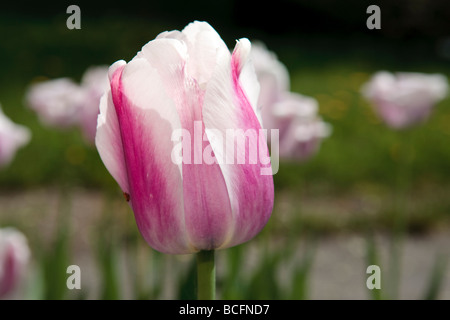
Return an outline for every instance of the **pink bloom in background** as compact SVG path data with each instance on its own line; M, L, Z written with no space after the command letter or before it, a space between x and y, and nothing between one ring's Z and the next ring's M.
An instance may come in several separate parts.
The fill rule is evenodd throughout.
M285 159L303 161L310 158L319 151L322 139L328 137L331 133L331 126L323 121L318 115L318 102L313 98L294 93L287 92L283 95L279 102L274 104L272 118L276 120L277 125L280 129L279 152L280 156Z
M0 106L0 167L6 166L11 162L17 151L17 150L25 145L29 142L31 137L31 133L29 129L21 125L16 124L13 122L5 115Z
M19 231L13 228L4 228L0 230L0 299L19 298L14 294L17 294L20 287L25 279L28 263L29 265L30 253L26 237Z
M193 22L180 31L163 32L144 46L130 62L118 61L111 66L109 72L111 88L101 99L96 139L96 146L106 167L122 189L133 210L139 230L150 246L159 251L172 254L183 254L206 250L226 248L248 241L261 231L271 215L274 198L273 179L271 175L261 175L261 168L270 166L259 161L255 164L196 163L195 159L202 156L203 150L210 150L213 155L219 156L224 150L215 133L224 133L229 129L238 130L261 129L256 108L259 86L249 59L251 44L247 39L239 39L232 54L215 30L206 22ZM187 163L175 163L170 156L177 143L170 138L175 130L184 129L193 136L195 127L199 122L203 139L200 144L182 140L183 149L190 147L194 161ZM268 154L267 144L264 140L262 153ZM230 156L235 159L240 155L236 153Z
M36 112L41 122L48 126L62 128L66 128L75 124L78 119L79 106L82 102L83 97L83 93L79 86L72 80L68 78L59 78L56 79L44 81L32 84L29 89L26 96L26 102L31 109Z
M97 119L99 112L99 108L100 98L109 87L108 71L108 67L104 66L95 66L87 69L83 75L80 86L83 93L83 99L79 106L78 117L78 122L87 141L94 143L97 125Z
M108 76L108 67L104 66L95 66L87 69L84 74L79 85L69 78L61 78L39 82L31 85L26 96L26 102L29 107L37 113L41 122L48 126L60 128L66 128L74 126L79 126L84 136L88 142L94 143L100 99L103 94L109 86Z
M290 78L287 68L280 62L275 54L267 49L265 45L261 43L253 44L251 57L261 87L258 102L258 106L261 110L263 126L268 129L279 129L279 156L284 159L295 160L304 160L308 159L318 151L322 140L330 135L331 131L331 126L323 121L318 114L318 103L314 98L308 97L294 92L290 92Z
M426 121L430 115L432 109L436 103L445 98L448 88L447 80L445 76L438 74L429 74L401 72L393 74L386 71L379 71L373 75L371 79L362 88L363 95L370 101L376 112L390 127L397 129L405 128Z

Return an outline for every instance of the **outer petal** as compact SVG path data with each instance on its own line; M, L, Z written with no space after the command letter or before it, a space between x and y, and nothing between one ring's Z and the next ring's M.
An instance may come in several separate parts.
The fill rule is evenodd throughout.
M117 182L124 193L130 194L129 193L127 170L124 156L120 128L112 98L111 90L109 88L100 99L100 113L97 119L97 128L95 140L96 147L103 162L110 173ZM110 79L117 69L121 69L125 66L126 62L122 60L117 62L110 67Z
M263 164L259 156L255 164L250 164L249 152L258 150L259 154L268 156L267 144L264 138L258 135L261 126L246 93L242 88L240 75L247 61L250 48L249 41L241 40L236 46L231 60L225 57L217 64L211 79L206 90L204 101L203 116L209 140L217 157L222 160L221 167L227 186L233 212L233 226L229 230L228 238L221 247L228 247L242 243L254 237L266 224L272 211L274 194L273 185L273 179L271 175L261 175L261 169L267 166ZM239 130L243 132L256 133L257 140L250 138L243 151L238 148L239 134L233 137L225 146L218 137L218 135L225 136L231 132L235 133ZM246 152L246 160L244 164L238 164L239 152Z
M250 54L251 46L250 42L245 38L240 40L237 44L237 48L241 53L239 54L246 55L239 58L243 61L243 65L239 71L239 83L249 103L253 109L262 127L263 126L262 121L261 109L262 105L260 105L258 101L260 92L260 87L253 63L246 63L251 60ZM244 45L245 49L239 49Z
M156 250L167 253L188 253L194 250L189 244L184 224L182 185L180 167L171 161L171 154L174 144L171 140L171 135L174 129L180 128L179 119L172 101L165 93L162 82L156 71L143 59L135 58L127 66L123 66L113 69L111 80L111 91L120 135L115 131L115 139L122 142L123 163L125 163L130 201L140 231L148 243Z

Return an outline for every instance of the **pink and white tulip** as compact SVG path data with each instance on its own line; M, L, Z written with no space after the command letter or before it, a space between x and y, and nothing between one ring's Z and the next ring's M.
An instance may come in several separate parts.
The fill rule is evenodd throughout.
M362 91L363 95L370 101L376 112L385 122L388 126L397 129L401 129L422 123L428 119L435 104L446 97L448 88L447 80L445 76L438 74L431 74L400 72L395 74L385 71L381 71L374 74L370 80L363 86Z
M90 143L94 143L97 124L97 119L99 112L99 106L100 98L109 87L108 74L108 67L104 66L94 66L87 69L83 75L80 84L79 84L68 78L61 78L43 81L31 85L26 96L26 104L38 114L40 121L49 126L60 128L66 128L75 126L79 126L86 140Z
M273 105L272 119L280 129L279 150L279 156L284 159L295 161L304 161L310 158L319 151L322 140L330 135L332 130L330 125L322 120L318 113L318 103L316 99L291 92L286 92L278 102Z
M27 265L28 267L30 256L30 252L26 237L19 231L13 228L4 228L0 230L0 299L14 298L26 277Z
M248 241L261 231L271 215L274 197L273 180L272 175L261 175L261 168L267 166L259 161L255 164L201 163L189 162L175 163L170 156L177 143L170 138L175 130L183 129L194 135L194 128L200 124L202 140L200 144L182 139L183 148L191 147L193 158L201 157L204 150L210 149L215 156L234 148L224 148L215 135L230 130L261 129L256 108L259 86L249 59L251 44L247 39L239 39L231 55L227 47L216 31L206 22L193 22L180 31L163 32L144 46L130 62L119 61L110 66L109 75L111 89L101 98L96 139L96 146L106 167L122 189L133 210L139 230L150 246L159 251L172 254L184 254L207 250L227 248ZM262 152L268 155L267 144L264 140Z
M264 44L260 43L252 47L252 59L261 88L258 100L258 106L261 108L262 120L264 127L271 130L275 129L279 129L279 154L280 158L288 160L306 160L316 153L319 149L322 140L330 135L331 131L331 126L323 121L318 114L318 102L313 98L309 97L290 91L290 80L289 73L285 65L280 62L275 54L267 49Z
M79 105L78 118L78 122L87 141L94 143L97 125L97 120L99 112L99 107L100 99L104 93L109 88L108 67L104 66L95 66L87 69L83 75L80 86L83 94L83 98Z
M19 148L23 147L25 145L29 142L31 137L31 133L29 129L25 126L19 125L13 122L5 115L0 106L0 167L6 166L11 162Z
M35 83L31 85L26 95L26 103L32 110L36 112L41 122L48 126L62 128L67 128L77 123L78 119L79 106L83 104L84 94L79 85L69 78L57 78L59 79L48 80Z

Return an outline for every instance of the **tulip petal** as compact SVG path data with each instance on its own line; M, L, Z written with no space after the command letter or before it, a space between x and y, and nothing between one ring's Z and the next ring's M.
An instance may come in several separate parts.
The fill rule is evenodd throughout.
M184 61L186 61L186 75L190 78L194 79L201 86L208 81L211 76L218 59L222 59L222 56L230 57L230 52L218 33L206 22L195 21L186 26L182 31L167 31L159 34L155 40L146 45L143 49L150 63L156 68L158 63L164 59L164 64L158 64L164 67L172 61L167 55L171 56L170 49L163 43L161 43L161 50L157 50L155 42L162 39L176 41L185 46L185 50L179 50ZM156 60L151 60L149 53L155 54L155 50L164 54ZM188 51L189 57L186 56Z
M220 165L225 179L233 212L233 226L230 230L226 241L222 244L222 248L233 246L247 241L256 235L266 224L272 211L274 194L273 185L273 177L269 175L262 175L260 170L268 166L261 161L259 154L268 155L267 143L259 133L261 126L255 111L242 84L240 76L249 57L250 43L246 40L242 40L237 43L231 59L223 58L216 66L205 93L203 111L203 117L208 137L212 147L218 158L223 160ZM235 135L231 142L233 146L226 145L215 135L219 134L225 137L231 130L236 133L237 131L255 133L257 138L250 138L243 151L238 148L239 135ZM244 164L238 164L239 152L244 152L247 160ZM258 152L257 163L251 164L250 158L252 152ZM244 79L249 79L249 75L245 75Z
M97 128L95 141L98 152L105 166L119 185L123 192L129 194L128 177L126 171L126 166L123 151L120 129L111 94L111 90L108 90L102 97L100 101L100 113L97 120Z
M217 58L223 55L228 56L230 55L228 48L219 35L207 22L194 21L185 27L182 32L186 37L186 41L189 48L189 58L187 66L187 73L196 80L201 85L209 80L212 74Z
M232 213L230 201L224 177L219 164L213 162L209 163L205 163L204 150L212 149L208 140L202 137L206 137L205 132L205 126L201 119L201 115L192 114L190 119L185 117L184 128L189 131L192 138L189 146L183 144L183 148L189 147L193 154L190 163L183 163L183 185L185 205L185 212L186 226L193 244L198 250L210 250L219 247L226 240L232 220ZM195 95L188 92L186 96L195 97ZM215 156L213 152L210 155L213 159ZM188 108L193 109L192 104ZM192 100L189 104L195 103Z
M259 83L255 71L254 67L252 63L247 63L250 58L251 44L249 40L245 38L241 38L236 44L233 54L233 61L236 75L239 79L239 85L250 105L253 109L261 124L260 109L257 104L260 90Z
M122 140L124 159L126 164L129 187L130 202L140 231L148 243L156 250L167 253L187 253L195 250L189 246L184 220L183 193L181 175L181 166L171 161L171 153L175 143L171 139L173 130L181 127L173 101L166 95L162 82L156 70L150 66L146 60L141 58L135 58L126 66L115 70L111 80L111 91L120 130L120 137L115 137Z

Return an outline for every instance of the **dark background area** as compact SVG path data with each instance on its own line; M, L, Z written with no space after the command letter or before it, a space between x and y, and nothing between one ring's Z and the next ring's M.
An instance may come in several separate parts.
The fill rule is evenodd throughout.
M51 19L64 14L67 7L72 4L78 5L82 10L83 17L96 19L108 16L127 16L131 18L163 22L169 24L186 24L194 19L207 21L222 28L235 29L252 29L275 35L292 35L319 34L323 33L341 35L368 34L365 28L366 10L369 5L378 5L382 12L382 29L375 34L384 38L415 37L438 37L448 35L450 28L450 2L443 0L405 0L387 1L352 0L342 1L320 0L315 1L301 0L279 0L275 2L226 0L208 1L200 1L134 1L130 2L64 1L36 1L27 3L11 1L2 3L1 12L7 15L11 14L38 19Z
M299 58L305 58L309 65L322 65L332 60L376 57L380 61L406 69L417 62L445 62L450 56L449 42L450 20L450 2L443 0L426 1L422 0L376 1L283 0L267 3L260 1L158 1L106 2L83 1L69 2L38 1L26 3L8 1L2 4L0 11L0 50L1 66L10 72L4 72L0 79L5 81L5 74L19 76L12 68L17 68L11 59L21 60L18 72L22 75L41 74L48 76L59 76L63 71L34 69L45 64L39 56L50 52L64 60L70 60L66 73L79 74L86 56L93 63L110 64L120 58L130 60L139 48L163 30L181 29L193 20L206 20L218 31L229 46L233 46L235 38L246 37L263 41L294 67L299 63L292 55L300 54ZM66 29L67 7L76 3L81 9L82 30L70 30ZM374 4L381 8L381 30L368 30L365 22L369 16L366 12L367 7ZM40 61L32 67L30 54Z

